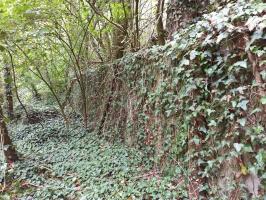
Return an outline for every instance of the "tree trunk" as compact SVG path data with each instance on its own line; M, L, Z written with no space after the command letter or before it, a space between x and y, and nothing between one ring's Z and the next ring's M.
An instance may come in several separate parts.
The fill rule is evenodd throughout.
M4 75L3 73L5 84L5 94L7 106L7 113L10 120L11 118L11 121L14 117L14 109L13 102L12 85L12 78L11 73L10 66L9 64L5 64L4 69Z
M129 20L128 17L129 17L127 11L129 8L129 7L128 3L123 1L124 0L119 0L119 4L120 3L123 5L124 9L124 15L123 17L119 17L119 19L114 19L115 23L119 24L123 29L124 30L118 29L120 28L114 27L112 38L113 42L112 40L113 45L112 52L112 58L114 59L118 59L122 57L123 57L127 42L126 41L127 37L128 21ZM112 14L112 11L111 12Z
M165 32L163 22L164 3L164 0L158 0L156 15L156 19L157 21L156 25L158 40L158 44L160 45L164 45L165 43Z
M5 123L2 108L0 104L0 134L1 148L4 152L4 154L7 160L10 161L14 161L18 160L18 157L14 147L10 138L8 134L8 131ZM3 150L2 148L3 146Z
M120 3L123 5L124 11L124 16L118 19L114 19L116 24L118 24L124 29L122 30L117 27L114 27L114 30L112 36L112 59L115 60L123 57L124 53L127 43L126 41L127 37L128 23L129 19L128 16L127 9L129 9L127 2L122 1L124 0L119 0L119 4ZM98 133L100 136L103 132L103 130L107 116L110 111L112 102L113 100L113 96L117 88L117 84L119 84L117 80L118 69L118 65L114 65L114 75L112 80L110 89L110 93L105 103L103 113L100 122Z
M134 31L134 39L133 50L135 51L139 50L140 46L140 29L139 25L140 25L139 23L140 13L139 9L140 5L140 0L135 0L133 4L132 14L133 12L131 23L132 21L132 24L136 27L132 27L132 28Z

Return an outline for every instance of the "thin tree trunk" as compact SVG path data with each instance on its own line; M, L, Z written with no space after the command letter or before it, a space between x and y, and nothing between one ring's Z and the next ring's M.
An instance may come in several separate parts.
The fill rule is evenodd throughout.
M12 78L11 74L10 65L6 63L4 67L4 72L5 88L5 94L7 106L7 113L10 120L11 118L11 121L14 117L14 107L13 102L12 85Z
M116 20L116 24L120 24L118 25L123 28L122 30L116 27L114 27L114 29L112 37L112 47L113 45L112 52L112 57L114 60L123 57L125 48L126 48L126 42L128 26L128 17L126 9L128 9L128 5L122 0L118 1L123 5L124 9L124 15L123 19Z
M112 40L112 44L113 48L112 49L112 59L115 60L120 58L123 57L125 48L126 48L126 42L128 26L128 18L126 10L126 3L122 0L118 1L123 4L124 10L124 18L116 21L115 23L124 28L122 30L116 27L114 27L113 35ZM113 100L113 96L117 87L116 86L116 82L118 71L118 65L114 65L114 75L111 84L110 93L108 97L104 106L104 108L98 131L98 134L102 134L104 126L107 116L110 111L111 105Z
M115 71L114 76L111 83L110 93L106 102L104 108L102 116L99 127L98 132L98 133L100 136L103 132L104 125L108 114L110 110L112 102L113 102L113 95L115 91L116 85L116 79L117 74Z
M18 160L18 156L13 145L11 140L8 134L8 131L5 123L2 108L0 104L0 134L1 150L3 150L6 158L9 161L14 161ZM3 146L3 149L2 148Z
M136 38L135 41L135 46L136 50L140 48L140 37L139 22L139 0L135 0L135 14L134 12L135 16L135 29L136 27L135 38Z
M165 43L165 32L163 22L164 3L164 0L158 0L156 15L157 22L156 25L157 32L158 38L158 44L160 45L164 45Z

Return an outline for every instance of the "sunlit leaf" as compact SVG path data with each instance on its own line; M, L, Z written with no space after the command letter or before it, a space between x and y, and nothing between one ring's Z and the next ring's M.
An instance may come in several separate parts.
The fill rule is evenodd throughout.
M245 68L247 68L247 61L245 60L243 61L239 61L233 64L233 66Z
M265 105L266 103L266 96L265 96L260 99L262 100L260 100L263 105Z
M237 152L240 152L241 150L244 146L243 144L238 143L234 143L233 145Z

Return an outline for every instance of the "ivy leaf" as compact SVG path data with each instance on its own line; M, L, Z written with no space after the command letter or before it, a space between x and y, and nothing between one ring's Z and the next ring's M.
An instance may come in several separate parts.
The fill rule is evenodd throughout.
M10 200L11 198L8 194L4 194L6 195L1 196L1 199L6 200Z
M199 52L195 50L192 50L190 53L190 60L194 60L195 59L198 54L199 56Z
M239 103L238 103L237 107L239 107L243 109L245 112L247 109L247 105L249 101L247 100L243 100Z
M214 163L216 162L214 160L210 160L208 161L207 162L209 167L212 168Z
M171 115L172 111L173 110L167 110L166 112L166 116L169 117Z
M207 113L209 117L212 113L215 113L215 110L209 109L207 109Z
M10 76L9 78L6 78L5 77L4 82L8 84L12 83L12 78Z
M256 158L258 165L263 166L264 166L264 160L266 160L266 151L264 150L260 150L258 154L257 153Z
M10 123L11 120L9 118L4 116L4 118L3 119L6 124Z
M245 126L246 122L246 118L240 118L242 119L238 119L237 121L241 126Z
M216 43L218 44L224 39L228 37L230 35L226 32L224 32L218 35Z
M243 151L247 153L249 153L253 152L253 150L251 146L250 145L246 145L245 147L244 145Z
M232 103L232 107L235 108L237 104L237 102L235 101L230 102Z
M266 96L265 96L260 99L262 100L260 100L263 105L265 105L266 103Z
M0 52L4 51L5 49L5 47L4 46L0 44Z
M244 148L244 145L239 143L234 143L233 145L237 152L240 152L242 148L243 146Z
M213 120L212 119L208 125L211 126L217 126L217 123Z
M200 139L196 137L195 137L192 139L195 144L198 145L200 144Z
M239 61L233 64L233 66L245 68L247 68L247 60L243 60L245 61Z
M180 66L187 65L189 65L189 60L185 58L181 60Z
M8 34L7 33L7 32L0 29L0 40L2 40L6 38Z
M256 30L253 34L251 38L250 42L247 43L245 51L246 50L247 51L253 43L257 40L262 38L263 37L262 34L263 36L263 31L259 30Z
M263 20L263 18L261 17L255 16L253 16L249 18L245 25L248 27L249 31L253 31L255 29L259 22Z
M261 109L259 108L254 109L251 113L251 115L255 114L256 113L261 112Z
M266 80L266 70L264 70L260 73L261 75L263 80Z

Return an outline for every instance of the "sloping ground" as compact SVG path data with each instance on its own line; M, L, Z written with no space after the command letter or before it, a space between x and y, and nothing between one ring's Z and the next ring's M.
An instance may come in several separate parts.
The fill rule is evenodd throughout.
M86 132L80 125L79 120L72 124L69 129L66 129L61 119L55 118L43 122L44 129L39 124L31 125L12 125L12 132L13 140L19 153L22 154L22 159L14 164L9 164L9 169L6 175L6 185L5 192L0 195L0 199L22 199L47 200L53 199L57 200L62 199L98 199L96 200L104 199L113 200L123 199L127 200L134 199L179 199L185 199L186 194L183 180L178 178L181 170L178 167L174 169L171 175L164 175L155 170L150 170L151 162L144 159L142 154L138 151L126 148L118 144L111 144L91 133Z

